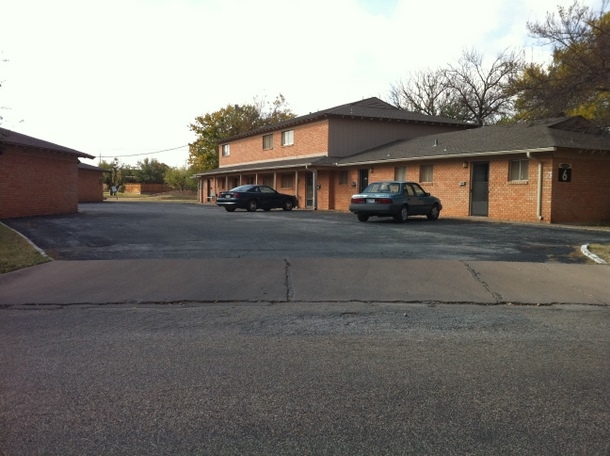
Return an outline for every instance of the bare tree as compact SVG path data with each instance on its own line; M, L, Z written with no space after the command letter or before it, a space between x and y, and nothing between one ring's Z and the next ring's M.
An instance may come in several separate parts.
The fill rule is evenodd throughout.
M390 101L400 108L424 113L430 115L446 117L479 124L493 123L510 114L512 107L512 95L506 92L505 89L510 80L514 78L521 66L521 60L513 53L503 52L499 54L489 67L485 67L482 54L475 51L465 51L456 65L451 65L447 68L416 73L409 79L392 86L390 92Z
M435 70L433 71L423 71L415 73L406 81L401 81L391 86L390 95L390 101L395 105L406 110L420 112L428 115L437 116L441 115L442 107L447 101L448 94L447 89L444 70Z
M520 58L513 52L504 51L498 54L489 67L485 67L483 55L475 51L465 51L456 65L451 65L446 72L446 83L448 88L460 102L462 109L466 114L466 120L482 125L495 123L511 114L513 106L513 97L506 89L509 83L518 73L522 65Z

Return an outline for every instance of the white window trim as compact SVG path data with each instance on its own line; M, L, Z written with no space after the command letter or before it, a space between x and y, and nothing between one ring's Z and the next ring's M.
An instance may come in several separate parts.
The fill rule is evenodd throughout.
M281 136L282 147L283 146L289 146L294 145L294 130L292 129L293 130L288 130L282 131Z

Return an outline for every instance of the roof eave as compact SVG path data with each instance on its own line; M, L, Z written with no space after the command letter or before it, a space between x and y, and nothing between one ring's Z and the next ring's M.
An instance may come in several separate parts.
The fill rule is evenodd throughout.
M336 167L344 167L360 165L367 165L399 162L429 160L435 160L457 158L475 158L482 157L520 154L533 153L553 152L558 149L555 147L547 147L545 148L526 149L514 150L510 150L491 152L469 152L453 154L433 155L423 155L415 157L394 157L385 159L369 160L356 162L342 163L337 163Z

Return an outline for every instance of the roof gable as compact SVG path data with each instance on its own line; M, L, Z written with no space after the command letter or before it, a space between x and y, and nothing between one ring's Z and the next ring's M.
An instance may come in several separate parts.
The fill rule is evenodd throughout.
M64 154L72 155L76 157L91 158L95 158L94 156L46 141L42 140L6 129L0 127L0 144L8 144L23 147Z

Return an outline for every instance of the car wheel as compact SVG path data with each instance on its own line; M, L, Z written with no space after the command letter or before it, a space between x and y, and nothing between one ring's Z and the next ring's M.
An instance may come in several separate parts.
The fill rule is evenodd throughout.
M396 214L393 216L395 220L402 223L407 221L408 215L408 210L407 206L402 206L400 212Z
M282 208L285 211L291 211L293 208L293 202L290 200L288 199L284 201Z
M247 205L247 211L252 212L256 211L258 207L258 204L256 200L254 199L253 199L249 201Z
M235 211L235 207L231 207L225 206L225 210L228 212L233 212Z
M357 217L360 222L367 222L369 218L369 216L364 214L358 214Z
M431 209L431 211L427 214L427 218L430 220L437 220L440 214L439 208L438 205L435 204Z

